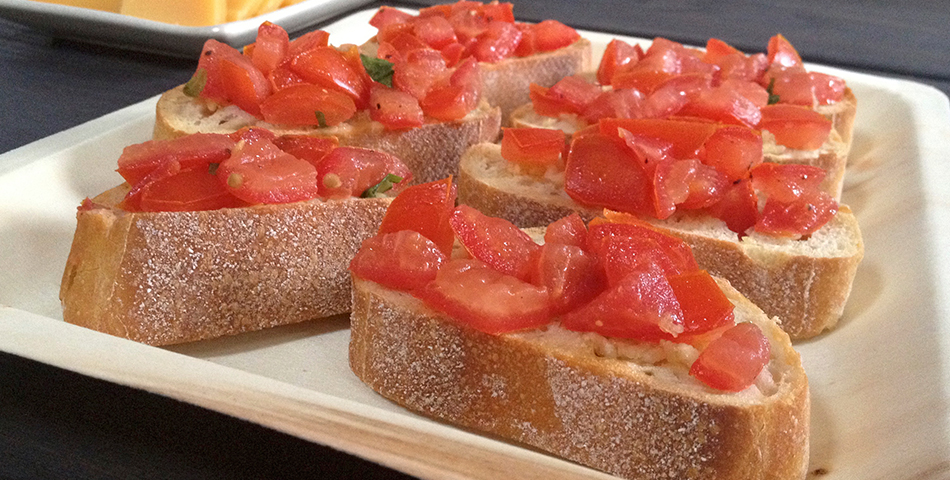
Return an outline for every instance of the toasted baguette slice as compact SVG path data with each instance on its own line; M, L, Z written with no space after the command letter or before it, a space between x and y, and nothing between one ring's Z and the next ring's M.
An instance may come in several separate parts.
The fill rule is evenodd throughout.
M544 329L493 336L456 322L412 296L354 276L354 297L351 318L350 366L356 375L379 394L410 410L505 439L526 444L588 466L631 479L803 479L807 468L809 437L809 394L806 375L787 335L759 309L723 281L718 282L734 305L737 321L755 322L771 343L771 360L752 386L737 394L711 390L688 375L688 366L696 356L694 348L665 342L662 346L646 346L568 331L555 324Z
M351 298L348 265L363 240L375 234L391 199L385 198L314 201L194 212L126 212L115 206L130 188L126 184L108 191L92 200L100 206L78 211L77 227L59 292L65 321L147 344L162 345L194 341L304 321L349 312Z
M835 326L841 317L852 287L853 279L864 252L862 236L856 219L847 206L842 205L832 221L804 240L781 239L754 233L740 239L720 221L712 217L679 212L667 220L650 220L654 225L686 241L692 248L698 264L714 275L723 277L770 316L779 317L784 330L795 340L813 337ZM546 225L574 211L589 219L602 213L603 209L591 208L574 202L564 191L563 175L553 174L545 178L521 173L501 157L500 146L493 144L482 144L471 148L463 157L458 178L458 202L469 205L488 215L504 218L522 227Z
M774 138L771 134L763 135L763 146L765 161L777 163L810 165L821 168L827 173L820 188L840 200L844 182L844 177L851 145L852 132L857 102L851 90L847 88L844 100L831 105L821 106L817 110L831 120L833 127L828 139L820 149L810 151L789 149L775 143ZM587 126L587 122L574 115L565 115L557 118L543 116L536 113L531 103L527 103L516 108L512 113L507 123L514 127L526 127L559 129L571 134Z
M306 127L284 127L267 123L233 105L211 110L208 104L185 95L181 85L164 93L157 102L153 139L170 139L194 133L230 133L249 126L263 127L279 135L294 134L337 137L341 145L355 146L382 151L400 158L413 173L413 183L424 183L456 175L459 158L468 147L477 143L494 141L499 135L501 116L500 111L484 102L460 121L428 123L416 128L405 130L386 130L381 123L370 120L365 111L345 123L330 128Z

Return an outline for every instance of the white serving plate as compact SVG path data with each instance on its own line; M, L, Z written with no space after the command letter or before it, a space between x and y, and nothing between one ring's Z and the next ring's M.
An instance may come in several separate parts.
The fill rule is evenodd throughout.
M215 39L238 48L254 41L259 27L265 20L275 23L292 33L365 5L372 0L308 0L249 19L210 26L194 27L175 25L91 9L39 2L30 0L0 0L0 17L43 31L57 37L152 53L196 59L206 39Z
M74 211L81 201L119 183L114 164L123 146L150 138L155 97L0 156L0 271L5 279L0 288L0 349L0 350L102 379L150 391L245 419L348 452L424 478L510 478L514 472L525 478L545 479L574 477L609 478L605 475L533 450L465 431L411 414L376 395L350 372L347 362L348 329L346 317L168 348L150 347L63 323L57 292L75 224ZM811 472L823 479L926 479L950 477L950 201L947 191L950 184L950 101L939 91L917 83L812 66L844 77L860 99L852 155L843 199L854 209L863 230L866 249L844 317L836 331L797 345L810 378L812 404ZM359 42L373 33L366 23L373 12L363 10L327 27L337 42ZM600 52L612 36L583 31Z

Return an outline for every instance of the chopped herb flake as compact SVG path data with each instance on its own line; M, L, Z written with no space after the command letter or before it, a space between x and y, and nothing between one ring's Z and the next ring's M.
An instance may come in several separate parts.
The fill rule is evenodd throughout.
M322 111L316 111L315 114L316 118L318 122L318 126L321 128L325 128L328 126L326 121L326 117Z
M361 198L370 198L377 197L389 190L397 183L401 182L403 178L397 175L391 174L387 174L380 182L362 193Z
M770 79L769 84L767 88L768 98L767 104L772 105L778 103L780 100L780 96L773 93L773 90L775 82L775 78L774 77Z
M197 98L205 87L207 82L207 71L204 69L198 69L188 82L183 86L183 93L188 96L193 98Z

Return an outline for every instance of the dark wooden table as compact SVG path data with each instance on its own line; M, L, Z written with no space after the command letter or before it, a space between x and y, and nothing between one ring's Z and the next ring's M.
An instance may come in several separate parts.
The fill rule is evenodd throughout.
M0 354L0 478L173 478L177 479L292 478L398 478L402 475L364 460L244 421L156 395L93 379L8 354ZM682 2L619 0L525 0L515 2L515 14L524 21L554 18L578 28L647 37L659 36L701 45L710 37L718 37L745 51L761 51L770 36L778 32L786 34L806 60L886 76L911 79L950 93L950 11L943 2L856 2L836 0ZM152 55L57 39L5 20L0 20L0 154L150 97L187 80L194 68L194 61ZM402 5L425 5L439 2L421 1Z

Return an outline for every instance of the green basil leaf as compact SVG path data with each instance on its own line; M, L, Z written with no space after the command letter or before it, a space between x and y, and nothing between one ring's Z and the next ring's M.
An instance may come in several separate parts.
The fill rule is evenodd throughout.
M361 198L371 198L379 196L392 188L397 183L401 182L403 178L394 174L387 174L379 183L369 188L361 194Z
M361 54L360 57L365 70L373 80L383 84L392 88L393 70L393 63L388 61L388 60L371 57Z

